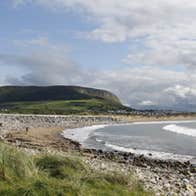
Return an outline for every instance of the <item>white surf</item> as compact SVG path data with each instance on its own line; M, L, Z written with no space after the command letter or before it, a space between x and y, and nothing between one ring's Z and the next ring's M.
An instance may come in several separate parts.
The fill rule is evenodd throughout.
M175 124L169 124L171 125L167 125L163 127L164 130L174 132L180 134L189 135L187 136L192 136L196 137L196 129L186 127L177 125Z
M129 148L124 147L116 145L106 142L105 145L105 146L112 149L113 150L124 152L135 153L133 154L143 155L150 158L155 158L163 160L167 160L169 159L176 160L187 161L193 159L193 156L183 155L176 154L163 152L153 151L148 150L144 150Z
M105 127L108 125L92 125L94 126L90 126L79 128L71 129L67 129L63 131L62 136L69 139L76 141L82 144L83 144L86 139L88 139L89 135L94 131L98 129L100 129Z

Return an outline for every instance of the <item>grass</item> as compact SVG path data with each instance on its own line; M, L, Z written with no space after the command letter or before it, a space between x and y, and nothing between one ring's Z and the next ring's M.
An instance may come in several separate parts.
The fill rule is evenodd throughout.
M94 171L82 162L79 157L72 156L68 155L64 156L55 154L48 154L30 155L7 145L0 143L0 196L5 196L65 196L104 196L151 196L152 194L145 192L140 184L135 181L131 176L126 176L116 173L105 173Z
M126 108L120 104L115 104L115 103L100 99L86 99L82 100L71 100L53 101L33 102L18 102L4 103L0 104L0 109L4 112L6 108L7 110L5 111L12 113L22 113L41 114L86 114L90 113L94 114L105 113L112 110L117 111L115 110L128 109Z

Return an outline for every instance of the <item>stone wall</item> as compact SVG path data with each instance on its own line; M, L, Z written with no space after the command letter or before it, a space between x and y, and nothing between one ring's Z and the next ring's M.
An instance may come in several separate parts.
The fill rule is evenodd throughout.
M119 120L113 117L103 116L70 116L50 115L29 115L9 114L0 114L0 133L4 133L8 131L19 131L24 130L28 127L29 128L35 128L42 127L46 128L53 127L75 127L91 125L95 124L114 123L118 122Z

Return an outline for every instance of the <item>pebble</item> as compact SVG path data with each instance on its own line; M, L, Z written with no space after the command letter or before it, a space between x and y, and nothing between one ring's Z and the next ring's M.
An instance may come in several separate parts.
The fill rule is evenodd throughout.
M153 190L157 196L160 195L168 195L168 196L172 194L178 196L196 196L196 173L191 172L184 168L189 167L189 163L183 164L175 162L167 161L154 160L147 159L143 156L135 158L133 155L125 153L120 155L118 152L108 153L107 156L111 158L116 156L121 159L122 164L111 160L105 160L106 156L101 150L99 155L95 154L97 157L91 158L85 157L85 162L89 164L93 169L97 170L118 171L126 175L130 173L135 175L144 185L148 190ZM86 125L110 123L116 122L118 120L111 117L91 117L69 116L46 116L42 115L38 116L32 115L4 115L0 115L0 119L3 123L3 126L0 127L1 132L5 131L24 130L27 126L30 128L58 126L69 127L74 127L81 124ZM20 146L20 141L16 143ZM101 160L99 156L103 156Z
M189 180L187 179L183 179L183 182L187 184L189 184Z
M148 168L139 167L127 164L119 163L101 159L98 158L94 159L94 160L92 165L92 160L89 159L85 161L95 170L118 171L127 175L128 174L135 174L135 175L139 180L139 181L143 183L145 188L148 190L153 190L156 196L160 196L164 195L169 196L196 196L196 189L194 188L196 184L196 174L194 173L190 173L192 174L187 176L178 172L174 169L163 169L158 167L156 168L146 169Z

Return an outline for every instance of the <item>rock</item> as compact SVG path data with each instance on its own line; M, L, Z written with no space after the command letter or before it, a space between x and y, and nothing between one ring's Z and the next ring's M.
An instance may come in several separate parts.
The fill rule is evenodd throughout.
M193 186L189 184L188 186L187 184L187 189L189 192L190 196L195 196L196 195L196 191L193 187Z
M0 117L0 122L2 126L0 126L0 131L10 131L17 130L15 131L25 130L27 126L29 128L47 127L45 128L52 127L67 127L68 125L72 127L76 127L77 124L84 126L86 125L86 126L94 124L101 124L112 123L117 121L121 121L116 119L116 118L104 116L100 117L88 116L67 116L43 115L32 115L12 114L1 114Z
M157 184L157 182L153 177L153 180L152 178L150 182L154 184Z
M99 149L101 150L98 150L98 154L103 154L103 150Z
M166 183L165 186L168 190L171 186L169 183Z
M102 170L106 169L106 165L103 163L101 163L101 169L104 169Z
M183 181L185 184L189 184L189 180L187 179L183 179Z

